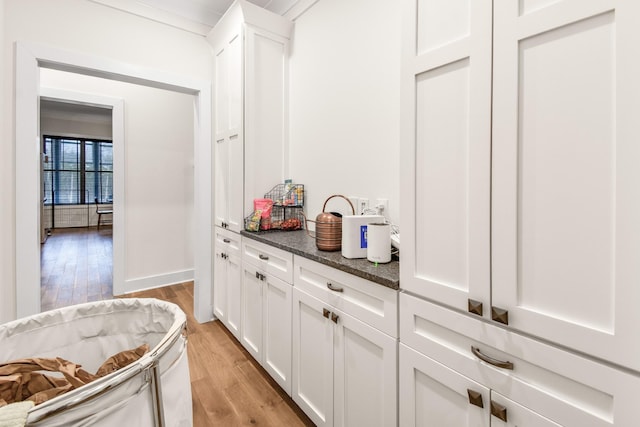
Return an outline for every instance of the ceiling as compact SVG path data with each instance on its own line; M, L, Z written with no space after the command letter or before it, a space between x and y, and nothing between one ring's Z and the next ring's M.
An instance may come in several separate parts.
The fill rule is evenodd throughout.
M232 0L113 0L91 0L91 1L141 16L195 33L205 35L211 30L233 2ZM301 0L247 0L247 1L280 15L284 15L291 10L299 3L305 2Z

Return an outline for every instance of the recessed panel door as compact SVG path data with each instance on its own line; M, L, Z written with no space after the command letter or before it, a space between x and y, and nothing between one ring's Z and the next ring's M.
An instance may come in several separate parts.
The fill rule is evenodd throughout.
M639 69L637 42L640 38L640 3L631 1L516 1L500 0L494 2L494 47L492 209L492 303L500 321L518 329L594 356L638 370L640 366L640 338L636 330L640 322L640 264L637 257L640 252L640 158L638 120L640 113L638 75Z
M408 248L401 264L401 288L466 311L470 299L489 306L489 249L491 106L491 24L492 2L485 0L418 0L407 2L405 22L409 22L404 38L402 95L403 99L401 150L402 246ZM487 312L478 307L475 312L481 316Z

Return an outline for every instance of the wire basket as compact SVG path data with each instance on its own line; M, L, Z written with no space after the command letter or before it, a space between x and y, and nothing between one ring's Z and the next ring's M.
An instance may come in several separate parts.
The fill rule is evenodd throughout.
M279 230L298 230L303 228L305 224L305 219L302 206L273 206L271 216L271 228Z
M287 183L277 185L264 195L264 199L270 199L274 202L271 210L271 214L269 218L258 218L254 216L256 211L244 219L245 230L249 231L268 230L298 230L303 228L305 224L305 218L303 210L304 202L304 185Z
M273 200L274 207L279 206L302 207L304 204L304 184L278 184L265 194L264 197Z

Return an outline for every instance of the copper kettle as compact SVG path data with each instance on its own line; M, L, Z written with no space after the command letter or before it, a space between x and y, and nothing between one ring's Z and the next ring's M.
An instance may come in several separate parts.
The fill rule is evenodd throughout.
M353 205L349 199L341 195L333 195L325 200L322 213L317 216L315 221L310 221L316 223L315 239L317 248L323 251L336 251L341 250L342 232L342 214L335 212L325 212L327 202L334 197L340 197L346 200L349 204L352 210L353 215L355 215L355 210Z

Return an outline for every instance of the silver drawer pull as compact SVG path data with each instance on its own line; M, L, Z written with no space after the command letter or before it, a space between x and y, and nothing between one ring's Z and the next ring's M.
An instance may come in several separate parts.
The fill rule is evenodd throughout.
M344 289L342 288L337 288L333 286L330 282L327 282L327 288L335 292L344 292Z
M269 260L269 257L265 255L261 254L259 254L259 259L264 260Z
M479 348L471 346L471 350L474 355L483 361L490 364L500 368L512 370L514 369L513 363L508 361L503 361L489 357L489 356L482 354Z

